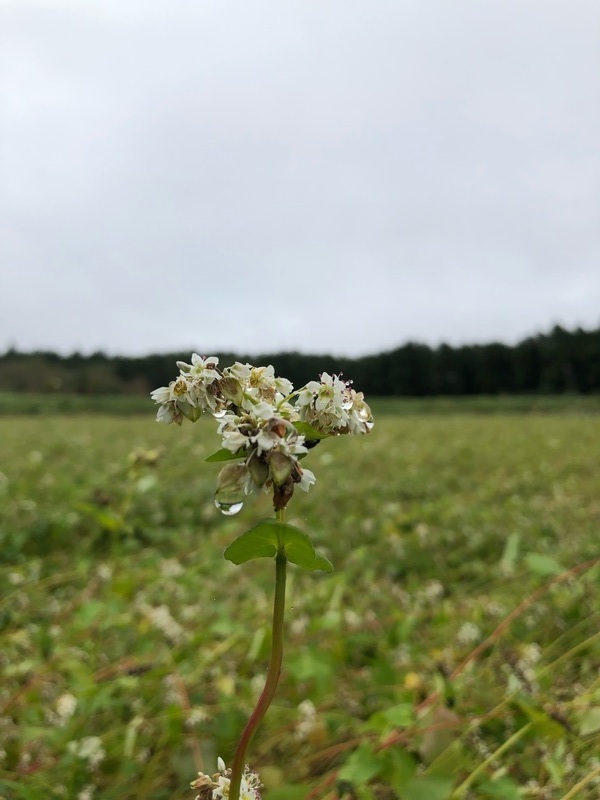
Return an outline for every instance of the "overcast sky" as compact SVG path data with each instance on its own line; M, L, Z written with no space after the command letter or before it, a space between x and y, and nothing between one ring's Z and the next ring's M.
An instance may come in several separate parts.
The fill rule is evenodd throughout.
M594 0L24 0L0 0L0 347L140 353L194 349L204 354L221 348L250 353L290 350L355 355L377 352L407 342L512 342L557 324L600 326L600 2Z

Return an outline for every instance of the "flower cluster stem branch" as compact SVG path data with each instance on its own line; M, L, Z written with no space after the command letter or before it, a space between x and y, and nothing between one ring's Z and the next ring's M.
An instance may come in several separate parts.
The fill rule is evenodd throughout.
M246 752L258 727L270 705L274 696L280 676L283 654L283 626L285 606L285 595L287 558L281 545L275 558L276 566L275 590L273 615L271 655L267 679L256 706L247 723L241 736L233 758L229 800L238 800L245 763ZM275 513L278 521L283 522L285 517L285 510L280 510Z

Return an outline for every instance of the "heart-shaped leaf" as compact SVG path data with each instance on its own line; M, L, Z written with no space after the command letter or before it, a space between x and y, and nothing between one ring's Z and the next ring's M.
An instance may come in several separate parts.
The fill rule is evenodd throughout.
M330 573L333 569L331 562L316 551L309 537L299 529L286 523L271 519L267 519L258 523L239 537L227 547L224 554L225 558L236 564L241 564L253 559L263 557L274 557L281 547L289 561L307 570L323 570Z
M299 434L303 435L307 441L315 441L324 439L329 437L330 434L327 434L319 431L308 423L301 421L295 421L293 424Z

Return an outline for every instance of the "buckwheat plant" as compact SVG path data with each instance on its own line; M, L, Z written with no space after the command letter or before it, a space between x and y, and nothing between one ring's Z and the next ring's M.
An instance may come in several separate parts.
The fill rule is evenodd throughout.
M245 764L246 751L275 694L282 663L286 569L288 561L308 570L332 571L331 562L316 551L309 537L297 528L285 522L285 512L296 488L307 491L317 478L299 463L311 448L330 436L368 433L373 426L372 414L362 395L339 376L323 373L320 378L295 391L289 380L275 376L273 367L237 363L220 370L217 357L203 358L194 353L190 363L178 362L179 376L167 386L155 390L151 396L159 405L157 421L181 425L184 417L194 423L206 412L217 420L223 447L205 460L209 462L225 462L217 477L215 503L224 515L233 515L240 511L247 496L259 489L272 494L275 517L260 521L231 543L225 550L225 558L238 565L255 558L266 557L275 559L275 587L270 664L264 689L238 743L230 770L220 758L217 772L211 776L200 773L191 788L199 790L196 800L216 800L224 797L230 800L259 800L261 784L257 774Z

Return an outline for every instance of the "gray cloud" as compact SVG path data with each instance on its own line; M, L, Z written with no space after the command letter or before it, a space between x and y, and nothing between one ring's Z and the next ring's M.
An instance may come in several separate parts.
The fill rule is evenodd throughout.
M600 11L596 2L477 2L465 0L282 2L87 2L4 2L0 38L0 191L2 266L0 302L0 346L140 352L186 348L258 351L289 349L357 354L393 347L409 338L432 342L514 340L557 323L595 326L600 323L600 51L597 40Z

